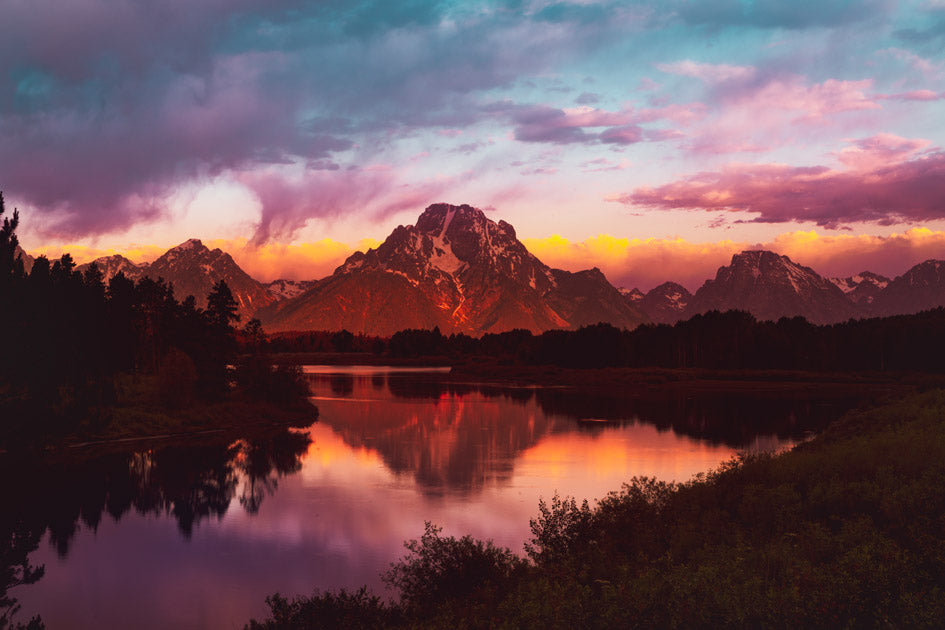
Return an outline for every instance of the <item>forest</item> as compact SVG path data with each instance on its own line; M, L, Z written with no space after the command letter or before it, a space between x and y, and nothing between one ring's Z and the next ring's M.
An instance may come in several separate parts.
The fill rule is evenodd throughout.
M185 417L191 408L240 396L288 404L303 403L307 391L296 369L270 369L270 362L260 355L258 320L249 322L239 334L245 346L241 353L237 337L237 304L228 286L221 279L208 296L206 309L198 308L193 295L178 301L172 286L162 280L145 277L133 282L120 273L106 282L95 264L79 274L69 253L52 262L42 256L36 259L29 274L16 254L18 215L16 211L0 225L0 397L0 446L40 444L76 433L80 429L100 432L115 420L115 410L123 407L124 416L143 416L154 407ZM0 194L0 216L6 211Z

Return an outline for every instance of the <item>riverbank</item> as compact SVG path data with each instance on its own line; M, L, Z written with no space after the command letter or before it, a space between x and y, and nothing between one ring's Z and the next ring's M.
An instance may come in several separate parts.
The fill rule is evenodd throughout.
M215 399L204 399L196 395L170 405L166 402L158 378L138 375L122 375L115 380L114 400L111 404L92 407L75 422L58 421L42 430L35 430L12 443L16 446L6 449L11 453L21 451L61 451L66 449L89 448L112 444L120 448L138 448L149 441L183 440L191 437L213 434L237 434L277 427L307 427L318 419L318 408L306 398L300 397L276 401L258 399L235 390Z
M592 507L558 499L542 506L534 522L528 562L485 542L440 536L434 528L408 546L408 554L387 576L400 591L400 603L389 603L366 592L321 594L292 601L271 598L272 617L249 627L460 627L689 627L712 626L844 627L859 626L934 627L945 614L945 499L945 390L915 393L894 403L850 413L819 436L785 454L747 457L681 485L637 479Z

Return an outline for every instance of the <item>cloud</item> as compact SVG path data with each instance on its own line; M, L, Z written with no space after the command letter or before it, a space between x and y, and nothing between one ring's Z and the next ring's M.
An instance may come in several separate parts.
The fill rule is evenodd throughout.
M814 4L802 2L783 2L779 0L756 0L752 2L743 2L739 0L709 0L697 2L676 1L665 5L665 10L674 10L680 19L686 23L714 28L751 27L762 29L782 29L797 30L828 27L841 27L879 18L890 12L896 5L890 0L865 0L854 2L847 0L823 0Z
M311 219L316 218L345 216L356 213L370 214L376 217L385 217L407 209L423 208L442 195L457 180L446 178L409 183L400 180L396 171L388 167L378 167L354 170L309 172L301 176L292 176L277 172L246 172L239 175L238 180L255 194L261 204L260 219L251 242L256 246L264 245L274 239L287 241Z
M875 95L875 99L887 100L910 101L932 101L945 99L945 92L939 93L925 89L901 93L889 94L879 94Z
M733 65L700 63L690 60L684 60L679 62L659 64L655 66L663 72L696 78L711 83L716 83L737 80L744 80L754 77L756 70L750 66L737 66Z
M634 17L616 6L604 7L605 21L583 10L550 12L540 17L532 10L493 6L473 7L445 1L385 2L381 1L211 0L204 2L137 3L126 0L78 0L64 4L41 0L5 6L0 36L0 169L8 199L43 216L47 235L65 239L119 232L137 223L168 219L169 197L188 187L284 163L339 170L366 155L375 155L424 130L463 129L486 117L475 94L510 86L521 77L541 72L623 37Z
M704 106L697 103L668 105L661 107L636 109L629 107L616 111L612 111L586 106L564 109L542 104L525 105L504 101L486 105L483 110L497 117L510 120L514 127L514 138L521 142L564 145L576 143L595 144L601 143L628 144L644 141L661 141L682 135L677 130L647 129L639 125L666 121L685 126L704 115Z
M916 154L928 141L908 140L889 134L883 134L855 142L837 156L850 168L838 171L824 166L797 167L780 164L732 164L720 171L702 172L658 187L640 187L630 193L614 196L610 200L633 206L660 209L724 210L755 215L750 221L766 223L809 221L826 228L853 222L872 222L886 225L904 222L926 221L945 217L945 152L937 150Z

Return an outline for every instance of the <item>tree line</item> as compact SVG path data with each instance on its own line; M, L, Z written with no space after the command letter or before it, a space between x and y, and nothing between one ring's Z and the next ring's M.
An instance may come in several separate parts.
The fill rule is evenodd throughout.
M910 371L941 372L945 367L945 309L939 308L917 314L857 320L829 325L813 325L802 317L784 318L777 321L759 321L749 313L741 311L711 311L671 325L644 325L632 330L624 330L602 323L573 330L552 330L536 335L524 329L473 338L462 334L443 335L439 330L406 330L394 334L387 343L386 352L395 357L437 356L450 358L487 357L524 365L552 365L574 368L642 367L722 369L773 369L831 371Z
M0 411L0 437L24 430L37 431L65 429L94 406L111 404L116 399L116 374L148 375L156 378L168 404L191 394L211 400L228 392L230 377L228 366L233 363L238 349L235 336L238 306L228 286L221 279L209 293L207 309L199 308L193 295L178 301L172 286L163 280L144 277L135 282L119 273L106 283L101 270L94 263L80 274L69 253L52 262L41 255L28 273L17 253L19 213L15 212L0 225ZM6 211L0 194L0 216Z

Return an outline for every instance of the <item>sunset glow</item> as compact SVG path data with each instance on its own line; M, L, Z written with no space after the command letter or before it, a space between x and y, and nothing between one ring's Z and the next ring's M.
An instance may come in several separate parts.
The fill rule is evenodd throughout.
M945 134L940 123L945 109L945 11L939 2L833 1L811 5L764 2L416 2L247 2L175 3L159 8L96 0L50 3L5 5L0 43L0 187L24 216L19 238L28 252L53 256L68 251L80 262L113 252L144 262L191 236L228 252L258 280L323 278L350 253L376 244L434 202L470 203L513 225L528 247L549 264L573 270L598 265L616 285L650 287L670 278L694 289L738 250L763 245L830 275L848 275L867 269L894 276L924 258L945 256Z

